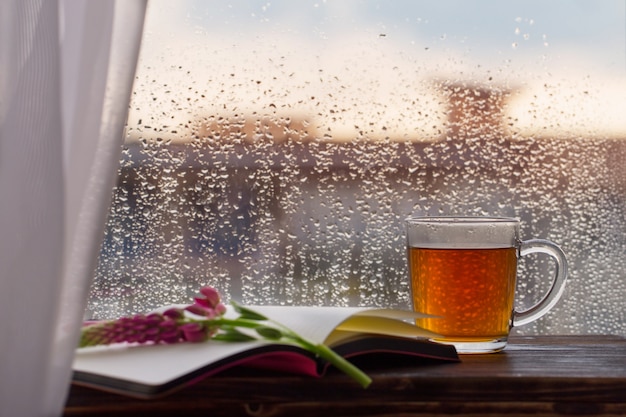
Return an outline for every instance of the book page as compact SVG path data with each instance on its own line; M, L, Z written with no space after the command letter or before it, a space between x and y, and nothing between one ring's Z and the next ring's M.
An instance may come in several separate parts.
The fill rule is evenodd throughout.
M412 338L421 338L423 339L436 337L440 335L421 328L412 323L407 322L388 317L375 316L368 314L363 315L357 314L350 317L340 324L326 339L326 344L332 347L334 344L339 343L343 340L363 333Z
M367 308L361 307L338 307L316 306L253 306L248 308L264 315L270 319L285 326L311 341L317 343L324 343L327 338L334 330L341 323L353 315L367 310Z
M182 343L170 345L140 345L118 344L77 349L73 366L73 371L119 381L124 381L139 386L159 386L186 375L208 365L260 346L267 345L266 341L241 342L233 343L208 340L202 343ZM337 325L353 314L364 309L359 308L256 306L250 308L287 327L313 342L321 344ZM236 318L237 314L231 306L227 306L227 317Z
M438 335L414 325L415 319L427 317L427 315L406 310L380 309L373 309L365 307L331 307L315 306L309 307L257 306L252 309L280 323L297 332L302 336L317 343L324 343L330 346L361 333L385 335L403 337L415 337L428 338L437 337Z
M83 381L91 381L97 385L99 381L110 379L109 384L118 384L120 389L144 386L160 386L220 361L228 361L231 357L256 348L269 345L266 341L241 342L233 343L210 340L202 343L181 343L169 345L140 345L119 344L78 349L75 357L73 370L82 374ZM401 319L415 320L415 313L393 310L374 310L362 307L311 307L253 306L249 308L288 328L314 343L324 343L332 347L332 343L354 335L357 332L413 337L418 336L425 337L430 336L421 329ZM228 306L226 317L236 318L237 314L232 307ZM93 378L84 377L91 374Z
M214 341L209 341L205 343L190 343L147 345L142 346L121 344L78 349L74 361L73 367L74 371L101 377L124 381L135 385L158 386L186 375L206 365L265 344L261 341L233 343Z

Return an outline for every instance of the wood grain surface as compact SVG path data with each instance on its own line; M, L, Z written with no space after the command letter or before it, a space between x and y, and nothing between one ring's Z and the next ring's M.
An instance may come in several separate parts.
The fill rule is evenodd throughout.
M611 416L626 415L626 338L615 336L537 336L533 337L513 337L504 352L487 355L463 355L461 363L442 364L422 363L376 363L360 364L374 380L371 386L365 390L339 372L332 372L321 379L288 375L278 375L248 370L239 370L203 380L164 397L150 400L135 399L73 385L66 405L65 416L134 416L138 415L163 416L329 416L475 416L494 415L523 416L576 415Z

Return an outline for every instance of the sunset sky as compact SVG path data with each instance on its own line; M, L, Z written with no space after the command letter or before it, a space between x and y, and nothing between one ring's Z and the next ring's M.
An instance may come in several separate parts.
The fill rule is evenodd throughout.
M512 91L508 115L514 122L513 130L523 135L549 131L559 135L626 135L626 123L621 113L626 101L626 2L615 0L500 1L496 0L381 1L345 0L293 1L150 1L137 90L138 111L132 112L130 121L167 115L181 123L198 115L267 112L327 116L331 109L336 118L318 117L319 129L337 135L354 135L354 125L371 125L371 137L396 133L425 137L436 135L446 115L437 89L438 81L450 80ZM174 97L173 91L192 97ZM194 105L180 107L183 100Z

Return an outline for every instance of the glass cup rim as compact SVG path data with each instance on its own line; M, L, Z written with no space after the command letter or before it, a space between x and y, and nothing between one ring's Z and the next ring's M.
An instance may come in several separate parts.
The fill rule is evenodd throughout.
M410 216L405 219L407 223L417 224L421 223L428 224L426 223L437 224L462 224L464 225L473 224L500 223L519 224L519 219L512 217L488 216Z

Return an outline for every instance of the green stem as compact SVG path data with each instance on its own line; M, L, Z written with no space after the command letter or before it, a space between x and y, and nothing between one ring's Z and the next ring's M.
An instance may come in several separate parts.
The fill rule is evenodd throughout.
M239 318L235 319L217 318L206 320L193 320L201 323L203 322L210 325L221 326L225 325L229 326L250 328L252 329L260 327L261 325L258 321Z
M344 373L352 378L360 384L363 388L367 388L372 382L371 378L357 367L341 356L324 344L316 344L302 337L298 334L280 323L272 321L272 322L284 330L284 337L293 341L297 344L310 352L315 354L324 359Z
M366 374L347 360L336 353L324 344L313 345L314 349L313 351L343 372L358 382L363 388L367 388L372 382L371 378Z
M301 347L315 354L324 359L344 373L358 382L363 388L367 388L372 382L371 378L357 367L325 345L323 344L316 344L305 339L290 329L283 325L270 320L274 324L283 330L283 337L294 342ZM260 325L258 321L239 318L235 320L220 318L211 320L212 323L220 325L227 325L254 328Z

